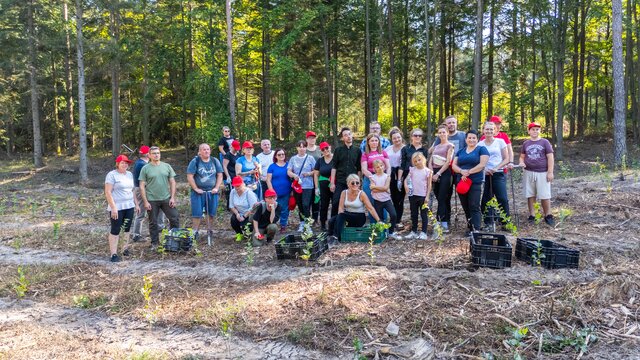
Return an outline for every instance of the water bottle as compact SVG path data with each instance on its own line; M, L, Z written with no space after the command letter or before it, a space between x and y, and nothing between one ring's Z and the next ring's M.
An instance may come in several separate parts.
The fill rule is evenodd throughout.
M408 196L412 196L413 194L413 187L411 178L410 176L408 177L407 178Z

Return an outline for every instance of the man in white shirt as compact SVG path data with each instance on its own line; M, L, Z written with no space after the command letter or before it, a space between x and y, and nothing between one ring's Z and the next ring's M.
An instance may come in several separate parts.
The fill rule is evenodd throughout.
M270 140L264 138L261 142L261 146L262 152L256 156L261 166L261 173L260 180L261 186L262 196L264 199L264 194L268 187L266 180L268 167L273 163L273 153L271 149L271 145Z

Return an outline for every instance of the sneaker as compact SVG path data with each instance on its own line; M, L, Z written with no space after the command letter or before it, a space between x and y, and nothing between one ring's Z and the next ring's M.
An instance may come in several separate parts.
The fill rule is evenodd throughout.
M142 241L142 236L140 235L134 235L131 237L131 241L134 242L138 242Z
M123 250L122 255L125 256L130 256L131 254L131 252L129 248L127 248Z
M305 223L303 222L302 221L299 225L299 226L297 230L298 232L302 232L304 231L304 227Z
M420 232L417 237L418 240L426 240L428 239L428 235L424 232Z
M160 245L156 243L152 243L149 248L152 252L156 252L159 246Z
M332 236L328 236L327 241L329 245L334 245L338 243L338 238L336 236L330 235Z
M529 215L528 219L527 219L529 223L535 223L535 216L531 215Z
M121 258L116 254L112 254L110 260L112 262L120 262L121 260Z
M393 234L389 234L388 237L389 240L401 240L401 237L395 233L391 233Z
M403 239L406 240L411 240L416 239L418 235L414 232L412 230L409 234L405 235Z
M280 233L283 233L287 231L287 226L285 225L281 225L280 228Z
M544 222L545 220L546 224L552 227L556 226L555 225L555 221L553 215L550 214L544 217Z
M442 232L446 234L447 233L449 233L449 229L448 222L442 222L440 223L442 230Z
M397 223L396 225L396 229L398 230L402 230L404 229L404 225L401 223Z

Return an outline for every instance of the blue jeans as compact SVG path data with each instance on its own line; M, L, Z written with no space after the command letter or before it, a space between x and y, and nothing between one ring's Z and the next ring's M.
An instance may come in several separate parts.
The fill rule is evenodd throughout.
M492 175L485 175L485 182L481 206L482 214L486 214L484 223L489 223L494 212L493 208L489 209L489 213L486 212L487 208L486 204L495 196L503 212L506 216L510 215L505 173L497 172Z
M281 209L280 218L280 225L283 226L287 226L289 213L290 211L288 206L289 202L289 197L290 197L289 193L284 195L278 195L276 200L278 205L280 205Z

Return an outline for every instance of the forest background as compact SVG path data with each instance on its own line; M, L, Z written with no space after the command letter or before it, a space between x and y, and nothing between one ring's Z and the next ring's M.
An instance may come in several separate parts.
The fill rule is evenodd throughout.
M107 149L116 155L122 145L154 144L166 147L183 146L188 150L201 141L216 142L222 125L229 125L238 139L270 138L284 144L303 137L304 130L313 129L332 142L340 126L349 125L360 135L367 134L369 122L378 119L386 130L395 125L406 131L414 127L424 127L430 142L436 126L447 114L457 115L461 129L475 128L494 113L502 116L511 135L524 135L529 121L539 121L555 146L557 158L562 160L562 139L579 139L594 133L613 137L612 159L619 166L625 162L627 141L640 145L640 62L640 29L637 0L470 1L466 0L239 0L235 1L181 0L0 0L0 144L8 154L32 153L35 167L44 166L43 155L79 155L81 180L86 180L87 150Z

